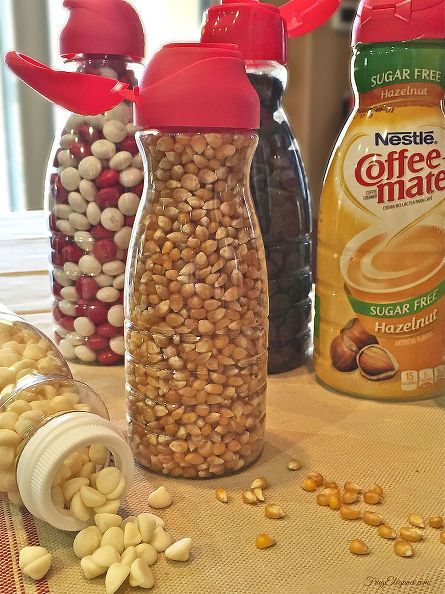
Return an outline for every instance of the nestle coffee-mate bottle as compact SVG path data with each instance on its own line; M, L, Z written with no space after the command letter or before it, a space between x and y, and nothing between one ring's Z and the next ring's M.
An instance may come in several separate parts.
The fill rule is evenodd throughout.
M443 0L396 1L364 0L360 5L354 28L353 82L356 93L356 107L337 144L328 171L322 196L318 240L318 267L315 336L315 365L318 378L325 385L346 393L373 398L402 400L433 397L444 393L445 387L445 204L445 141L443 104L445 76L445 4Z

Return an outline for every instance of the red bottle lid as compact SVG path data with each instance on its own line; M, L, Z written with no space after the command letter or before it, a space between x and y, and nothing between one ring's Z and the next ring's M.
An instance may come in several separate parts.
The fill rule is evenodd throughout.
M145 50L144 33L139 16L130 4L123 0L64 0L64 5L70 12L68 20L60 36L60 52L62 57L67 57L79 54L90 54L129 56L138 60L143 59Z
M287 37L300 36L316 28L325 22L337 8L340 0L292 0L280 7L255 0L222 0L222 4L210 7L205 13L202 30L202 42L231 43L235 44L240 48L245 60L258 61L275 61L285 65L287 57Z
M248 80L242 55L233 45L188 43L177 43L166 45L157 52L147 67L142 79L135 110L136 125L146 128L175 129L189 128L194 129L258 129L260 124L260 105L258 95Z
M353 44L360 43L368 43L409 41L419 39L445 39L445 0L362 0L357 13L353 31Z

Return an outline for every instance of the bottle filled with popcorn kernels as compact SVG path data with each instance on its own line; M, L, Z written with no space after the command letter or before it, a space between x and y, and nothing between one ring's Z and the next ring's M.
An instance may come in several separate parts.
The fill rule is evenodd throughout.
M28 323L10 312L0 312L0 498L17 505L23 505L35 516L62 530L77 531L85 527L95 513L115 513L132 482L134 469L131 451L117 427L110 422L107 409L100 397L88 386L73 379L66 363L51 341Z
M263 447L267 366L267 326L268 306L266 266L263 246L248 187L249 169L257 141L256 129L259 123L259 100L247 78L241 54L230 46L214 44L172 44L160 50L145 72L136 109L136 123L145 130L136 137L151 177L137 219L130 251L125 309L126 327L126 385L128 400L129 439L136 459L153 471L178 477L203 478L237 472L257 459Z
M123 362L124 347L123 328L123 297L125 262L132 228L143 187L143 167L136 143L131 102L124 100L114 108L93 116L86 115L95 99L93 83L82 90L63 72L51 79L51 70L42 68L29 79L30 64L20 64L18 55L13 57L20 70L19 76L43 94L68 109L63 128L56 136L46 176L45 199L49 217L50 239L50 265L55 337L61 351L67 360L92 364L111 365ZM134 9L125 0L65 0L64 6L69 9L69 18L60 36L60 51L66 71L106 78L130 89L137 86L144 52L144 37L141 23ZM45 85L44 75L48 76L48 86ZM23 68L27 68L25 76L21 75Z

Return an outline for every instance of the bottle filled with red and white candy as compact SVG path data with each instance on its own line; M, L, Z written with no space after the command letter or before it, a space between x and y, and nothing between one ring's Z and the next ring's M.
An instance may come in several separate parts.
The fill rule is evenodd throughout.
M95 116L69 115L61 133L56 139L48 174L47 196L48 200L51 252L51 278L56 339L64 358L91 364L112 365L123 362L124 349L123 326L123 296L126 258L133 224L143 188L143 165L135 140L132 108L129 102L123 101L108 112ZM112 78L128 84L131 89L138 84L134 67L139 65L120 57L78 56L71 62L79 72Z

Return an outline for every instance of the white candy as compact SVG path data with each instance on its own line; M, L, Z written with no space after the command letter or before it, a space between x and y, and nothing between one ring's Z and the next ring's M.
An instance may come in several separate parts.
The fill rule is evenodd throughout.
M143 170L144 166L142 156L139 154L138 154L134 156L132 160L132 166Z
M127 168L131 165L133 159L133 155L129 152L125 151L121 151L111 158L109 164L110 168L119 171L121 171Z
M118 336L110 339L110 349L114 352L119 355L124 355L125 353L125 344L124 339L122 336Z
M94 519L97 526L100 529L101 533L105 533L108 529L115 526L119 527L122 526L122 519L119 515L115 514L105 513L97 513Z
M123 227L124 223L124 215L116 208L106 208L101 214L101 222L104 227L108 230L113 231L119 231Z
M68 236L74 236L76 229L66 220L59 220L55 223L59 231Z
M70 167L75 167L77 163L76 160L71 154L69 150L63 150L58 153L57 158L58 161L60 165L65 168Z
M63 269L55 268L53 272L54 277L57 282L64 287L69 286L74 284L72 280L67 276Z
M138 557L135 547L131 546L125 550L121 556L120 562L131 567L132 564Z
M125 215L130 216L134 216L138 210L140 199L138 195L130 192L126 192L120 196L118 203L119 210Z
M65 129L69 132L71 133L75 131L79 126L83 124L85 120L84 116L77 114L72 114L68 119L65 125Z
M96 328L93 322L86 317L78 317L74 322L74 327L79 336L84 337L89 337L95 333Z
M80 184L81 178L78 170L73 167L67 167L61 174L61 182L64 188L69 191L73 191L78 189Z
M101 444L94 444L89 447L88 453L89 459L97 465L102 465L106 463L108 459L109 455L109 451L105 445Z
M96 296L98 300L107 303L113 303L119 299L120 292L112 287L106 287L98 290Z
M74 286L70 286L68 287L64 287L61 291L61 296L65 299L69 301L76 302L79 300L79 296L75 287Z
M129 188L133 187L137 185L142 181L144 177L144 173L139 169L134 167L130 167L121 172L119 179L121 185Z
M113 492L118 486L120 482L122 477L122 473L115 467L108 467L101 470L97 473L96 484L96 488L102 493L107 496Z
M152 513L146 512L142 514L139 515L141 515L150 518L152 518L155 522L157 527L165 528L165 523L163 519Z
M105 138L110 141L114 143L119 143L123 141L127 136L127 130L125 124L117 120L111 120L106 122L103 128L103 133Z
M131 227L124 226L119 231L115 233L114 240L115 244L119 249L124 250L128 249L130 243L132 231Z
M68 278L74 281L75 281L81 276L81 272L80 268L76 263L70 262L66 262L63 267L66 274Z
M116 261L109 262L104 264L102 268L104 273L111 276L117 276L121 274L125 271L125 264L124 262L119 260L114 260Z
M79 192L71 192L68 197L69 204L74 211L78 213L82 214L86 212L88 203L82 196Z
M69 215L69 221L72 226L77 230L83 231L87 231L91 228L91 224L87 217L84 215L76 212Z
M64 358L69 359L71 359L75 358L75 354L74 349L70 342L65 338L60 341L60 342L58 346L59 349Z
M125 548L132 546L136 546L142 542L142 536L139 530L136 522L127 522L124 527L124 542Z
M83 179L92 180L99 176L102 170L102 165L101 161L94 156L88 156L81 160L78 167L79 172Z
M90 202L88 205L86 212L86 215L90 224L94 226L99 224L99 223L101 219L101 211L99 207L96 202Z
M95 526L90 526L80 531L76 536L73 543L74 554L81 559L89 555L91 555L100 547L102 535L99 529Z
M101 273L102 268L101 264L93 255L84 255L79 261L79 265L81 270L83 274L94 276Z
M66 335L66 340L68 340L73 347L79 346L83 344L85 342L84 338L79 336L76 332L71 332Z
M77 231L74 236L74 240L77 245L83 250L88 252L92 251L94 244L94 239L90 232L83 231Z
M19 555L19 566L23 573L35 580L40 580L46 575L50 568L52 563L52 556L45 548L38 546L31 546L22 548Z
M64 315L74 317L76 314L76 304L70 302L66 300L63 300L58 302L59 309L61 310Z
M140 514L137 518L137 525L142 537L143 543L149 543L152 537L157 526L156 522L154 518L146 514Z
M114 143L109 141L110 140L102 139L98 140L92 144L91 149L93 155L99 159L103 160L111 159L116 153L116 147Z
M93 116L88 116L84 119L88 125L97 129L102 129L104 124L105 124L105 119L104 115L100 114L99 115Z
M114 547L110 545L106 545L97 549L92 555L92 560L100 566L108 568L114 563L119 562L120 558L118 551Z
M154 577L153 573L146 563L144 563L142 559L137 559L131 564L130 573L130 585L133 587L138 587L146 589L151 589L154 584Z
M172 497L164 486L161 486L149 495L147 502L148 501L149 506L156 509L162 509L167 507L171 505L173 501Z
M107 572L105 582L106 594L114 594L118 590L128 577L130 573L130 566L120 563L113 563L109 568Z
M110 67L105 66L100 68L99 67L98 74L101 76L106 77L104 78L118 79L118 75L116 71Z
M124 311L122 305L113 305L109 310L107 315L107 319L110 324L115 327L123 327L124 323Z
M192 543L192 538L184 538L169 546L165 551L165 556L171 560L184 562L189 560Z
M114 278L114 279L112 284L115 289L121 290L124 288L125 282L125 273L123 273ZM97 278L96 281L97 283Z
M136 546L136 551L138 558L142 559L147 565L151 566L156 562L158 558L158 554L155 548L150 544L144 542Z
M91 554L87 556L82 558L80 564L83 572L86 579L93 579L99 576L104 574L108 569L99 565L93 561Z
M90 486L85 486L80 488L80 494L83 504L88 508L93 508L101 506L106 503L106 497L94 488Z
M125 102L122 102L109 111L105 113L105 120L116 120L126 124L130 123L133 117L132 110Z
M171 545L173 541L171 535L162 528L158 526L155 530L150 543L156 550L158 552L163 552Z
M124 551L124 535L123 530L119 527L111 527L103 534L101 542L101 546L112 545L117 551L121 556Z
M69 205L63 204L55 204L53 210L54 214L60 219L68 219L69 215L73 212L73 210Z
M94 200L97 194L97 188L94 183L88 180L85 179L80 182L79 188L80 192L85 199L90 202Z
M68 149L71 144L76 140L76 137L72 134L65 134L61 136L60 143L60 147L64 149Z
M100 288L107 287L111 287L113 284L113 277L107 274L102 273L98 275L97 275L94 280L95 280L97 284Z
M80 345L80 346L75 347L75 353L78 358L82 361L87 363L94 362L96 359L96 354L95 352L84 345Z

